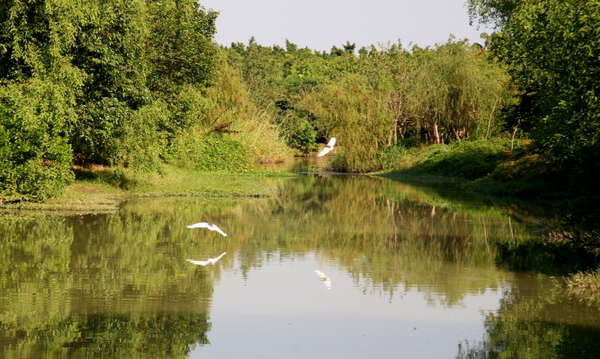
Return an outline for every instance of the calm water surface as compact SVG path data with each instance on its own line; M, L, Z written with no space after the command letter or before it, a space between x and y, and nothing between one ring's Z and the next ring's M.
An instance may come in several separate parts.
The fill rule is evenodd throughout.
M116 213L75 216L31 215L25 218L0 217L0 358L116 357L163 358L600 358L600 315L597 308L567 296L553 284L564 274L581 268L576 254L548 243L543 208L526 208L477 197L446 184L412 184L362 176L306 174L296 177L272 179L256 178L276 189L276 195L269 198L204 199L200 198L157 198L126 201ZM225 237L206 229L187 229L186 225L211 220L229 234ZM185 259L205 260L226 253L215 265L195 266Z

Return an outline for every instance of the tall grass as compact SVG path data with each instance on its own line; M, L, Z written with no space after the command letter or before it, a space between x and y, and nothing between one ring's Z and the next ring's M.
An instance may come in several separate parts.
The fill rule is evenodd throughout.
M254 164L261 163L268 163L281 162L292 155L291 150L284 142L280 136L279 131L276 125L272 124L266 111L255 111L249 115L247 119L239 124L236 128L239 132L234 136L243 146L246 150L249 161Z

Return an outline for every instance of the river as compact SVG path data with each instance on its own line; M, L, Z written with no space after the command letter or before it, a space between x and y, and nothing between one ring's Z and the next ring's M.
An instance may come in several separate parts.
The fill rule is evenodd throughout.
M559 243L548 243L549 220L544 208L526 207L469 194L449 183L407 183L369 176L305 173L298 176L256 179L274 188L275 196L263 198L214 198L178 197L134 199L123 202L117 212L72 216L30 213L26 218L0 217L0 358L68 358L99 357L156 358L596 358L600 353L600 314L597 307L569 295L554 283L583 265ZM228 236L207 229L185 227L204 220L217 224ZM187 259L205 261L225 253L216 263L204 266L191 264Z

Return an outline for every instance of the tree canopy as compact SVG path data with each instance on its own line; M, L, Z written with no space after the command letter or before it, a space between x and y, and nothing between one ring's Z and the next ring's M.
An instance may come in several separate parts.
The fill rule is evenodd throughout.
M73 1L43 0L35 1L13 0L0 3L0 192L5 199L12 196L43 200L59 191L74 177L70 169L72 161L110 165L153 167L176 134L191 127L199 115L208 108L204 92L216 76L217 48L213 41L216 13L204 9L197 2L189 0L135 1L111 0Z
M283 141L298 154L309 154L332 136L339 139L331 164L336 170L366 172L388 168L389 154L410 146L513 136L518 128L527 132L556 165L591 183L587 167L597 156L597 72L598 4L582 1L557 1L471 0L468 7L473 20L495 24L496 30L484 46L449 37L448 41L429 47L404 48L400 42L358 49L349 41L326 52L313 51L288 41L285 46L261 46L253 39L226 47L214 44L216 13L190 0L145 1L102 0L65 2L57 0L14 0L0 3L0 192L1 198L45 199L61 191L74 177L70 166L95 164L157 171L165 163L205 170L217 168L246 168L253 161L264 161L287 154Z
M511 115L520 121L553 164L559 167L571 177L571 189L578 199L578 206L588 211L591 206L579 206L582 199L591 204L597 204L600 196L596 186L600 160L600 48L597 43L600 38L600 5L597 1L581 0L518 1L510 0L471 0L469 4L474 17L495 24L497 30L489 39L489 47L496 57L506 65L518 90L518 103L512 108Z

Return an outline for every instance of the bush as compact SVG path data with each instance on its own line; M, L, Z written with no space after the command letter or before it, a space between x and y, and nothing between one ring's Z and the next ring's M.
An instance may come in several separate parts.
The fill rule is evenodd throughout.
M64 95L65 89L48 81L41 81L37 79L23 84L11 84L0 87L0 196L4 198L17 199L44 200L60 192L74 178L70 169L71 161L71 149L62 131L65 120L71 113Z
M294 116L287 116L281 125L283 135L286 139L289 146L298 149L302 154L306 154L312 151L316 148L315 144L315 140L317 136L317 132L312 124L307 119Z
M383 149L381 153L380 158L381 168L384 170L389 170L397 168L402 160L409 152L405 146L398 142L396 145L390 146Z
M222 137L218 134L210 135L201 135L190 131L179 136L174 142L167 156L167 161L177 166L200 171L220 171L231 172L249 169L250 165L246 151L240 142Z

